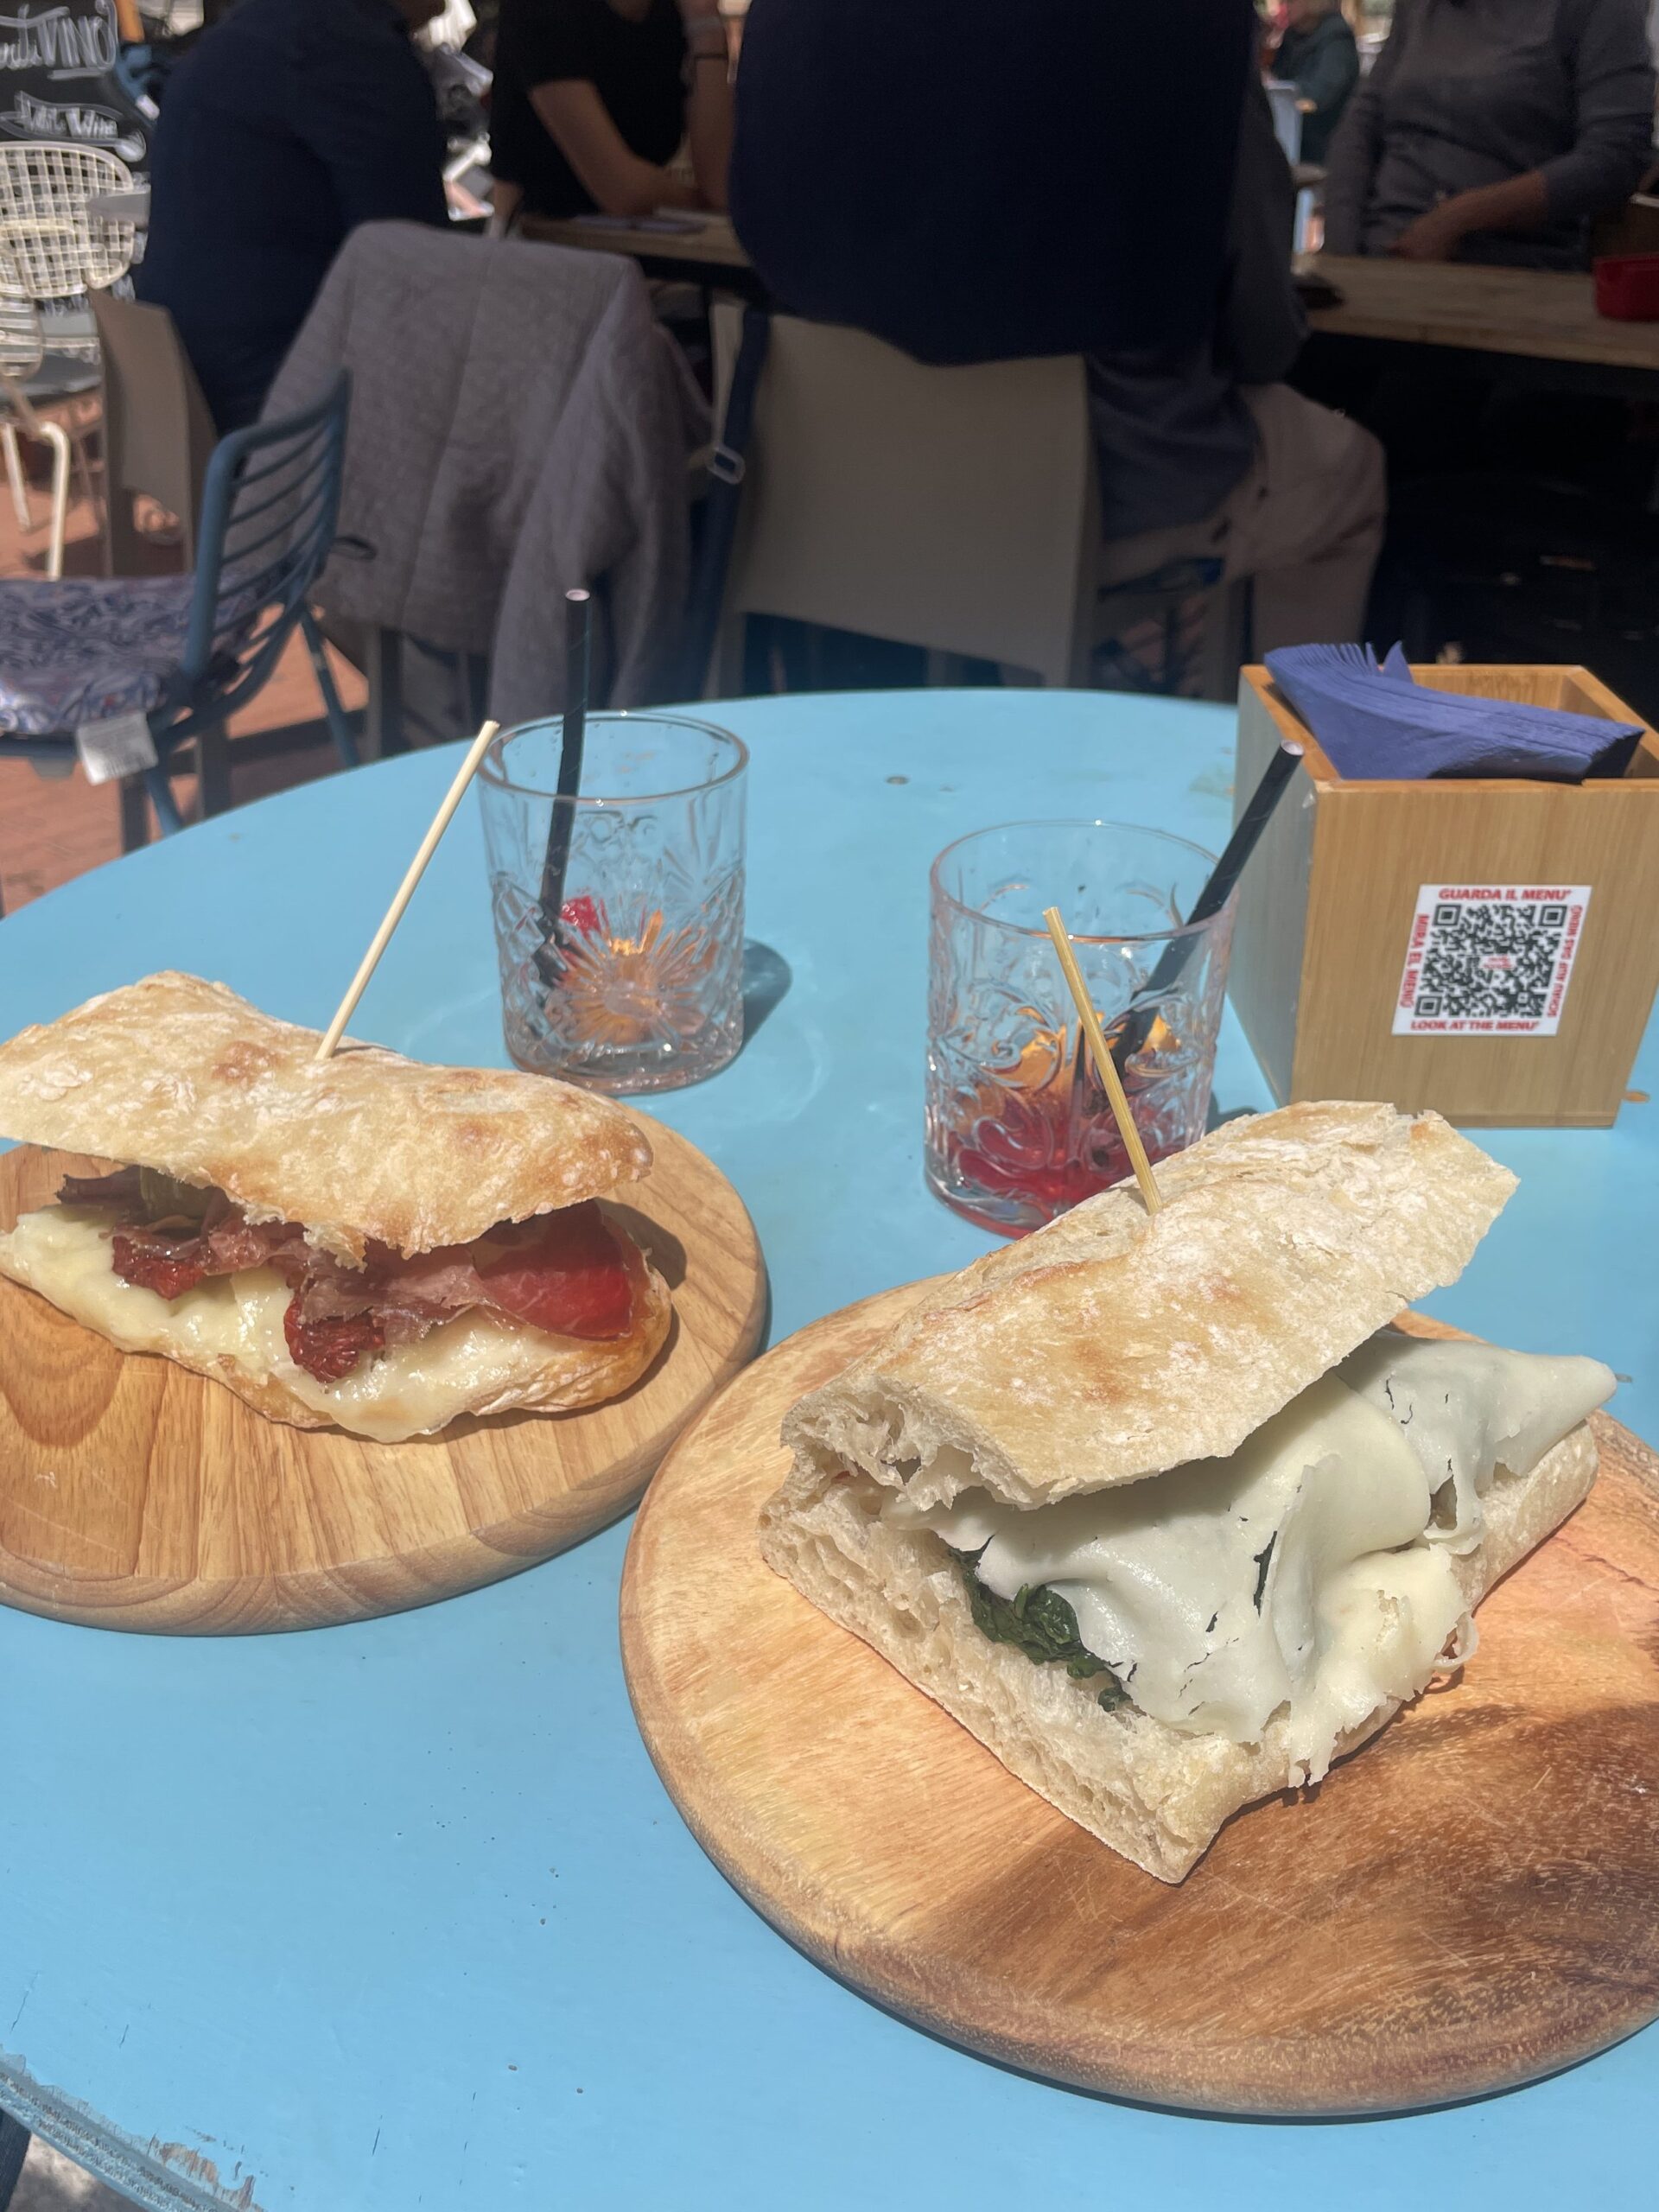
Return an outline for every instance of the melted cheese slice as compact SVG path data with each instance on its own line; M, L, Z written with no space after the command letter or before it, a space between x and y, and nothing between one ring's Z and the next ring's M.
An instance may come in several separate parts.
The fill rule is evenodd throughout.
M1473 1634L1447 1542L1430 1541L1433 1494L1447 1479L1471 1501L1478 1541L1480 1495L1499 1465L1522 1475L1612 1389L1613 1376L1596 1361L1541 1361L1471 1344L1421 1344L1389 1332L1375 1368L1355 1355L1364 1389L1332 1373L1304 1392L1231 1455L1033 1510L1008 1506L975 1489L944 1506L919 1507L898 1496L883 1508L885 1520L933 1530L957 1551L979 1554L976 1573L1000 1597L1047 1584L1072 1606L1083 1643L1111 1668L1136 1706L1173 1728L1255 1744L1276 1714L1285 1714L1290 1753L1312 1780L1325 1772L1339 1738L1386 1704L1415 1695L1452 1652L1465 1656ZM1419 1436L1382 1394L1382 1376L1392 1376L1396 1400L1436 1393L1440 1411ZM1410 1363L1419 1350L1446 1355L1420 1372Z
M1480 1541L1483 1522L1481 1502L1500 1471L1524 1475L1612 1393L1616 1378L1602 1363L1585 1357L1534 1356L1484 1344L1422 1340L1385 1328L1334 1370L1348 1386L1393 1419L1420 1459L1437 1498L1436 1518L1427 1535L1460 1554L1472 1550Z
M10 1233L0 1236L0 1271L41 1293L65 1313L128 1351L183 1356L201 1367L226 1362L258 1382L274 1378L319 1415L360 1435L391 1442L442 1428L485 1390L493 1397L530 1389L546 1369L551 1346L548 1338L473 1313L442 1325L416 1343L391 1348L365 1361L340 1382L323 1384L298 1367L289 1355L282 1320L293 1293L274 1271L265 1267L210 1279L175 1301L118 1278L111 1267L109 1216L95 1210L54 1206L22 1217Z

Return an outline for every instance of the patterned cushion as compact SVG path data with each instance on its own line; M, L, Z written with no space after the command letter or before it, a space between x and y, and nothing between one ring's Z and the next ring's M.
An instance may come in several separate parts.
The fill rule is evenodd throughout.
M186 575L145 579L0 582L0 731L33 737L72 733L78 725L157 706L183 652L194 579Z

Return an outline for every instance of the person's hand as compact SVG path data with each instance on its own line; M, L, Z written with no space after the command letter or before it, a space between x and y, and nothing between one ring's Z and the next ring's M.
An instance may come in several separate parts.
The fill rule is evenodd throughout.
M1441 262L1454 259L1468 229L1455 198L1442 202L1414 220L1393 243L1389 251L1393 256L1414 261Z

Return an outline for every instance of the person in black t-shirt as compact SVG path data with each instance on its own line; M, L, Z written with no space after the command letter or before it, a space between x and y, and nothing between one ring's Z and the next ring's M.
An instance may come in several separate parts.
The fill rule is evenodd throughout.
M498 218L522 211L558 218L594 211L639 217L663 206L724 206L732 129L732 107L725 32L713 0L501 0L492 104L492 167L498 182ZM670 175L666 165L688 137L696 184Z

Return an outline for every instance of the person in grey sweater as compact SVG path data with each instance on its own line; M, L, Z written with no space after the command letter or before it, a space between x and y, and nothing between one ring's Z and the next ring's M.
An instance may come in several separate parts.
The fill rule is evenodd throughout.
M1350 105L1329 150L1325 221L1326 251L1563 269L1587 265L1590 218L1618 208L1637 188L1652 158L1655 77L1646 33L1644 0L1398 0L1390 37Z

